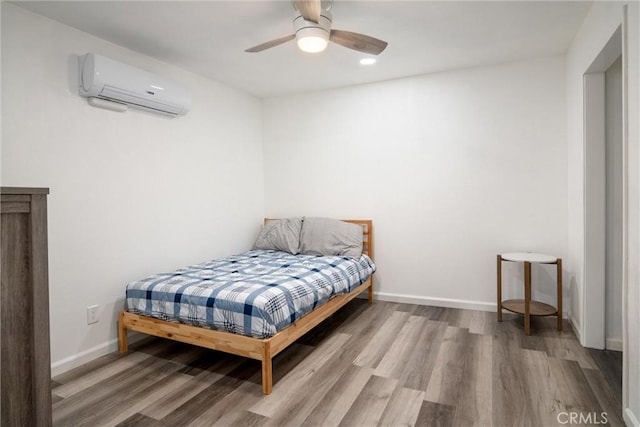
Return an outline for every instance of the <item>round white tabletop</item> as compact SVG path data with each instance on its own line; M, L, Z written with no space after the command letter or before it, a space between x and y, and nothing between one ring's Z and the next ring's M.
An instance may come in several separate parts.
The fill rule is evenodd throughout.
M501 258L506 261L522 262L543 263L554 263L557 261L557 257L550 255L538 253L524 252L514 252L512 253L507 253L501 254Z

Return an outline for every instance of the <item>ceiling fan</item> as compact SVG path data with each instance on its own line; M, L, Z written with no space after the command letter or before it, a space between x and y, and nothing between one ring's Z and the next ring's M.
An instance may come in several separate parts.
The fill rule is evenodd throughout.
M352 32L332 29L332 16L330 12L332 1L327 8L322 8L321 0L294 0L293 3L296 10L296 14L293 21L295 33L287 36L272 40L245 50L247 52L253 53L260 52L292 40L296 39L300 50L313 53L323 51L330 41L351 49L373 55L378 55L385 49L388 43L370 36Z

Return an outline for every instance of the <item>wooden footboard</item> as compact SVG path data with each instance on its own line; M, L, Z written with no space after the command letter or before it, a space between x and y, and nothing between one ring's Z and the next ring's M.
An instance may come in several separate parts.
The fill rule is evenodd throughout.
M270 394L272 390L272 359L279 353L364 291L368 291L368 302L373 303L373 295L372 276L367 281L350 293L336 296L320 307L308 314L270 338L261 339L172 322L135 314L124 311L120 311L118 326L119 350L122 354L128 351L127 331L131 330L147 334L220 351L262 361L262 388L264 394Z

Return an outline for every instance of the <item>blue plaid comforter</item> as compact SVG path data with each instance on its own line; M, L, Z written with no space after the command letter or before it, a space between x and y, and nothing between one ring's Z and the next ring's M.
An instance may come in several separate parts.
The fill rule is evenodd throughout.
M221 260L215 260L183 268L170 273L159 274L128 284L126 291L127 310L133 313L260 338L270 337L329 300L333 296L351 291L366 281L376 268L372 260L364 254L359 261L339 256L292 255L288 253L269 250L253 250Z

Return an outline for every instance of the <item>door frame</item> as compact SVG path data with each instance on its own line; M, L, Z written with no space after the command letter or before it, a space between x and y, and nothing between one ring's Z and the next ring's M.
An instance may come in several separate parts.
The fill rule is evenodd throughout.
M605 214L606 198L605 177L606 121L605 72L623 54L622 37L622 26L619 26L584 74L583 79L584 103L583 107L584 117L584 167L583 172L584 188L584 289L582 301L583 315L580 333L584 347L604 349L606 340L605 315L606 310L605 297L605 272L606 218ZM626 254L626 237L628 230L626 210L628 178L627 165L627 136L623 131L623 232L623 253ZM623 293L626 283L626 256L623 255ZM623 104L623 127L626 120L626 109ZM623 303L621 314L624 323L625 307ZM624 57L623 55L623 85L625 80ZM625 90L623 86L623 100Z

